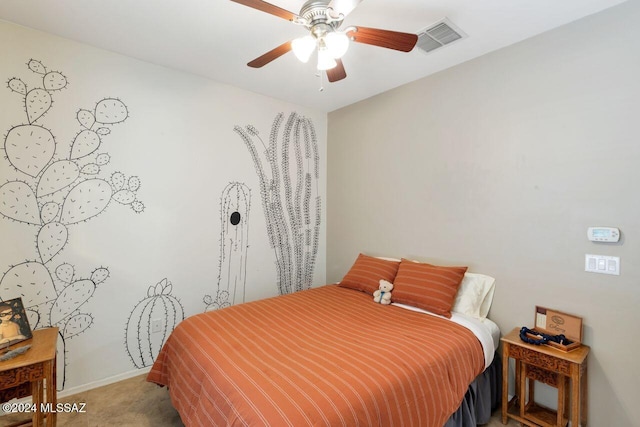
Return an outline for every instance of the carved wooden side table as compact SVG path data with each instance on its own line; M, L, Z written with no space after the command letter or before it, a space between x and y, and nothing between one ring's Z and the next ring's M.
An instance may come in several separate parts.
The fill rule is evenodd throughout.
M57 402L56 379L56 347L58 335L58 328L47 328L34 331L31 339L15 344L13 348L30 344L31 348L23 354L5 361L0 361L0 402L5 402L14 398L20 398L32 395L33 409L31 422L34 427L40 427L46 417L46 427L56 427L56 414L55 410ZM45 414L41 409L46 409L43 398L46 390L46 405L53 410Z
M587 358L590 348L584 344L568 353L545 345L534 345L523 342L519 336L520 328L516 328L501 339L503 347L503 371L502 422L506 425L508 418L512 418L526 426L565 427L569 419L565 409L570 405L571 425L585 427L587 423ZM553 411L535 403L534 398L535 381L539 381L558 389L558 410ZM509 357L515 359L515 396L508 402L508 387ZM529 391L527 400L527 382Z

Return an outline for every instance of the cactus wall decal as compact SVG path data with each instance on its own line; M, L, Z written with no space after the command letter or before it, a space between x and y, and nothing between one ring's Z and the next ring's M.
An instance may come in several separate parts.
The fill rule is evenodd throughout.
M274 249L278 276L278 290L281 295L309 288L312 284L314 268L318 250L321 219L321 199L318 187L319 177L319 157L316 133L311 120L293 113L290 114L283 127L284 113L278 114L274 120L267 146L254 126L235 126L234 130L243 140L251 155L260 183L260 190L270 245Z
M125 344L127 352L135 367L141 368L152 365L164 343L177 324L184 319L184 309L178 300L172 295L172 284L165 278L154 286L148 287L147 296L136 305L128 318L125 334ZM152 332L152 321L160 321L160 329L156 332Z
M5 158L20 177L0 185L0 217L36 227L34 260L28 260L9 267L0 280L0 297L22 297L32 328L51 326L60 327L58 349L64 357L58 357L58 388L63 389L66 378L66 345L68 340L87 330L93 323L93 316L85 311L85 305L110 274L106 267L95 268L89 277L76 278L74 266L59 259L69 240L69 227L87 221L104 212L112 200L128 206L137 213L144 211L144 206L136 197L141 182L136 176L127 179L121 172L114 172L109 178L101 177L101 168L111 161L109 153L97 153L104 138L111 134L111 126L125 121L129 117L127 105L115 98L104 98L98 101L93 109L80 109L75 117L80 127L67 152L63 153L51 130L40 121L53 106L53 94L67 88L67 78L59 71L51 71L40 61L32 59L26 64L37 82L32 89L20 78L8 79L8 88L17 95L25 109L27 123L12 126L4 138Z
M239 303L245 302L246 268L248 245L248 223L250 207L250 189L244 184L235 182L227 185L223 191L221 199L221 231L218 285L215 295L205 295L204 301L207 306L205 311L215 310Z

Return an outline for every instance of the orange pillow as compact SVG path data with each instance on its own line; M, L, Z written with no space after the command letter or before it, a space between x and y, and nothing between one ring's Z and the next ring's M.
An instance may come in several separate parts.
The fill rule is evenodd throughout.
M358 258L339 284L338 286L359 290L367 293L373 295L374 291L378 289L380 278L392 283L397 273L400 262L380 259L362 254L359 254Z
M451 309L454 303L457 292L466 271L468 267L449 267L439 266L402 259L394 283L394 287L392 291L392 301L413 306L450 318L451 314Z

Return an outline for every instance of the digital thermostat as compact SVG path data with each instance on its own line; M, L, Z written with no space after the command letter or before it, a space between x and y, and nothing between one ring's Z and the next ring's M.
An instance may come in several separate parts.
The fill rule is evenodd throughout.
M603 242L618 242L620 237L620 233L618 228L610 227L588 227L588 238L590 241Z

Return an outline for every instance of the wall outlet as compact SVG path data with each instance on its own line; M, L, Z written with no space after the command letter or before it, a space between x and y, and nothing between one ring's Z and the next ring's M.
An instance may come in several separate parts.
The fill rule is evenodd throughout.
M157 333L161 332L162 328L162 319L153 319L151 322L151 333Z

